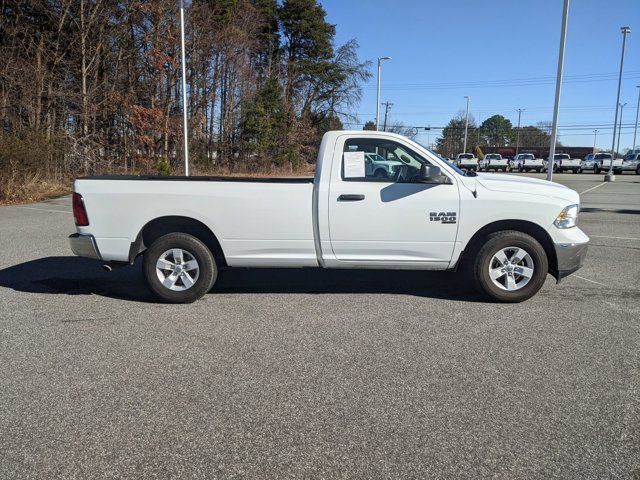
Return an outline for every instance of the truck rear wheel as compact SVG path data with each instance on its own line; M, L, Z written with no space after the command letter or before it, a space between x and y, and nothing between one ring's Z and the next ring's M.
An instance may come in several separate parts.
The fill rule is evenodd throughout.
M475 257L472 272L474 282L477 289L482 293L493 300L505 303L517 303L529 299L539 291L545 281L548 270L548 260L544 249L539 242L529 235L518 231L501 231L489 235Z
M169 303L191 303L205 295L212 287L218 277L218 269L213 255L206 245L196 237L183 233L170 233L159 238L144 252L143 263L143 270L147 283L156 296Z

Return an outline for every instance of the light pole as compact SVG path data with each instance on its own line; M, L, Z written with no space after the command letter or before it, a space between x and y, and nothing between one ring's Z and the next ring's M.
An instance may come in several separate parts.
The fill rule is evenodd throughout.
M558 61L555 98L554 107L550 145L549 158L547 164L547 180L552 181L557 133L557 125L559 110L560 98L563 74L564 57L564 53L566 41L566 31L567 27L569 6L570 0L564 0L561 36Z
M619 154L620 152L620 136L622 127L623 109L627 104L626 101L624 104L620 104L620 118L618 131L618 135L616 152Z
M516 155L518 154L519 148L519 141L520 129L521 119L521 115L524 110L524 109L519 108L518 110L517 108L518 114L518 124L517 131L516 150Z
M638 87L638 98L636 114L635 126L634 133L633 142L632 153L637 153L635 152L636 146L636 140L638 125L638 118L640 110L640 85L636 86L637 89Z
M381 65L382 61L387 60L391 60L392 57L386 56L384 57L378 57L377 62L377 89L376 112L376 131L380 130L379 129L379 113L380 105L381 83Z
M618 84L615 115L614 120L614 126L611 151L612 151L612 160L610 164L609 170L605 176L603 181L614 181L615 177L613 173L613 160L615 155L616 135L616 130L618 119L618 110L620 102L620 98L622 77L626 42L626 38L630 31L630 27L626 26L621 28L621 32L623 36L621 56Z
M189 176L188 134L187 115L187 100L186 77L185 39L184 26L184 0L180 0L180 19L181 41L181 52L182 86L183 116L183 137L184 156L185 176Z
M600 130L595 129L594 131L593 129L594 135L594 143L593 147L595 151L596 146L596 143L597 135L599 131Z
M467 142L468 128L469 114L469 110L470 96L465 96L466 100L467 100L466 107L466 112L465 129L464 144L462 153L467 153Z

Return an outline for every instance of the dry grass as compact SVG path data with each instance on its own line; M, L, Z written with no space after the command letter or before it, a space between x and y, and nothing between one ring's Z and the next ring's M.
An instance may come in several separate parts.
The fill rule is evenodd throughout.
M279 177L305 177L314 176L315 168L315 164L306 164L305 166L297 169L282 167L278 167L272 166L259 169L241 169L237 168L231 169L224 167L218 167L202 168L197 166L193 168L191 174L195 176L205 176L209 175L214 176L245 177L256 177L260 178Z
M73 179L59 180L45 179L42 174L36 174L19 173L15 171L0 176L0 204L19 204L35 202L70 194L72 190ZM204 169L196 167L192 171L192 175L211 176L254 177L264 178L275 177L308 177L314 175L315 165L307 165L302 169L279 168L270 168L257 171L246 171L230 170L226 168L210 168Z
M0 177L0 204L16 204L36 202L51 198L57 197L71 193L72 185L72 181L59 181L42 179L39 174L25 175L12 174L6 177Z

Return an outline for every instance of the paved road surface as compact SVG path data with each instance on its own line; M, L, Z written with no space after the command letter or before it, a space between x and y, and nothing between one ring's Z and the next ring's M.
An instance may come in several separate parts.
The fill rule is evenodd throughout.
M593 238L587 265L557 287L550 277L540 294L522 305L483 304L457 275L418 272L226 271L218 290L189 307L156 304L143 284L139 265L105 274L95 262L70 256L66 237L73 229L69 198L0 209L0 478L117 477L172 478L482 478L640 478L640 176L623 175L614 184L603 184L600 176L563 174L555 177L583 194L582 228Z

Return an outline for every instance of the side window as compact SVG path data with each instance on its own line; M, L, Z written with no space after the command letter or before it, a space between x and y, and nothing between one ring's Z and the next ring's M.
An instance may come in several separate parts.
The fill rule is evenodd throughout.
M419 182L420 170L423 164L431 164L427 160L412 150L397 142L389 140L369 138L349 138L344 144L341 175L344 181L405 182ZM364 156L364 170L356 164L362 161ZM363 152L359 154L351 155L357 152Z

